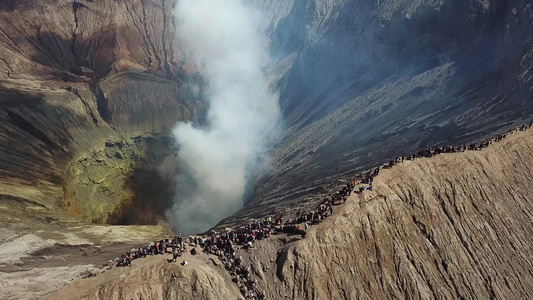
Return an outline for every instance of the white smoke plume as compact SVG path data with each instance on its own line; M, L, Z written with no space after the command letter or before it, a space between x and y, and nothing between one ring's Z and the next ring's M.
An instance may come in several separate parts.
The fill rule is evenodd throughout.
M179 36L188 49L203 67L203 73L208 85L207 97L209 102L208 121L208 128L199 128L190 124L180 123L175 127L173 132L178 148L178 166L180 170L177 180L178 193L175 198L175 204L167 213L167 218L173 225L174 229L186 234L204 232L225 217L235 212L242 207L243 195L250 178L258 170L258 161L264 158L268 149L277 133L280 117L279 96L271 91L263 70L269 60L265 50L266 42L259 32L260 16L257 11L245 6L240 0L179 0L175 12Z

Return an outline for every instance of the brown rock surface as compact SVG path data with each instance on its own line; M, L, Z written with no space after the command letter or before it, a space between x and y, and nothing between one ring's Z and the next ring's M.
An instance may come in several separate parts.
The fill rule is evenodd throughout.
M303 299L491 299L524 299L533 297L532 249L533 177L533 130L517 134L483 151L441 155L432 159L421 159L382 171L374 181L374 191L351 196L345 205L338 207L333 216L316 227L311 227L306 239L278 250L275 264L270 264L270 274L265 276L273 281L267 283L272 298Z
M532 235L533 191L533 130L515 134L481 151L439 155L434 158L406 162L388 170L383 170L374 181L374 189L361 195L353 194L344 205L336 206L334 214L319 225L310 227L306 238L278 236L257 242L252 252L239 250L260 288L265 291L268 299L526 299L533 297ZM135 260L131 270L127 268L115 269L95 278L77 281L49 298L57 298L67 295L73 298L106 299L141 299L163 296L171 300L185 297L209 299L238 297L230 283L226 287L222 283L227 273L223 269L213 267L204 253L194 259L186 253L185 259L191 262L186 268L167 263L159 256L146 260Z
M135 260L132 267L115 268L96 277L77 281L58 292L49 295L44 299L172 299L242 299L239 291L227 273L219 266L214 265L209 257L204 254L193 256L186 254L175 263L169 263L166 259L172 259L172 255L156 256ZM180 265L183 260L189 263L185 266Z

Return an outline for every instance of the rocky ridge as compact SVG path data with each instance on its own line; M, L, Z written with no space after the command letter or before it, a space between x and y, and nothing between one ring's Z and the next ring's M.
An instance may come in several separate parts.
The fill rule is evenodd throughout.
M533 174L530 166L533 158L532 131L525 134L517 134L506 141L492 146L485 151L442 155L433 159L423 159L401 165L390 170L384 170L374 181L374 191L353 197L320 226L311 229L306 239L282 250L277 256L285 257L282 264L277 264L280 291L278 295L293 298L334 298L345 299L364 298L369 299L406 297L410 299L446 298L474 299L485 298L502 299L530 297L532 291L529 259L531 246L530 229L532 206L531 200Z
M533 130L514 134L482 151L469 151L407 161L391 169L383 170L374 180L374 190L350 196L345 204L336 207L333 215L317 226L310 226L306 239L281 237L258 241L251 252L239 250L254 277L268 298L281 299L376 299L406 298L411 299L469 299L490 298L494 299L529 298L533 292L530 263L532 206L531 200L533 172L530 167L533 160ZM65 295L80 290L79 298L133 297L142 298L152 295L166 295L172 298L189 297L191 279L198 298L213 299L219 297L240 298L239 294L218 288L219 279L211 280L190 273L206 271L196 263L211 265L209 272L223 272L216 276L226 277L224 269L217 270L202 254L196 258L187 254L182 259L195 262L193 268L179 266L159 260L135 260L133 268L119 268L106 277L78 281L51 297ZM170 287L158 284L150 290L147 272L155 273L169 268L186 276ZM160 281L170 280L173 276L163 277ZM117 282L128 283L125 287Z
M198 257L187 257L188 264L186 268L174 263L169 263L160 256L152 257L136 261L138 265L134 268L119 268L108 271L96 277L74 282L63 290L45 297L45 299L55 299L67 297L73 299L159 299L163 298L170 299L240 299L240 293L222 268L205 255Z

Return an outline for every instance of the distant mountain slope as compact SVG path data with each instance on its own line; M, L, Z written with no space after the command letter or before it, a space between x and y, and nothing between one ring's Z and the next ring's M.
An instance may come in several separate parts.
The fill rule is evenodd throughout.
M287 128L284 139L275 150L268 170L270 174L259 181L251 201L237 216L244 217L271 210L273 206L292 203L316 192L317 188L343 174L350 174L399 155L439 144L470 142L510 128L533 118L533 11L528 1L505 2L472 0L422 1L316 1L269 1L265 4L254 3L272 15L263 26L271 39L271 53L283 58L274 69L281 89L281 103Z

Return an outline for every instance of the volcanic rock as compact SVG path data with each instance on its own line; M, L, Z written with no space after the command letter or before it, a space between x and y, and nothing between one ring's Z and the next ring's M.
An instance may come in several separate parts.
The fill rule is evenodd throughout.
M238 250L237 256L243 256L243 263L252 267L253 277L268 299L434 299L479 299L483 298L502 299L530 298L533 294L533 280L531 273L532 240L531 213L533 209L533 172L530 166L533 162L533 130L509 136L510 137L481 151L447 154L405 162L388 170L384 170L375 178L373 190L351 195L345 204L335 206L333 215L318 225L309 227L307 238L277 236L257 242L251 252ZM75 298L106 299L165 297L169 299L195 298L199 299L240 298L233 283L223 284L229 275L224 269L213 266L202 252L199 258L185 254L182 258L191 263L184 267L166 262L163 257L157 256L150 260L135 260L132 269L120 268L91 279L77 281L50 297L58 298L75 293Z

